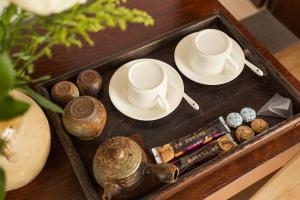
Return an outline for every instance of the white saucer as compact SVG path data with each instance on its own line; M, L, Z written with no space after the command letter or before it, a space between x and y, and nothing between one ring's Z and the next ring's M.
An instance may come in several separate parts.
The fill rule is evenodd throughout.
M195 81L195 82L207 85L217 85L226 83L231 81L240 75L244 67L245 60L245 56L242 49L236 41L232 40L233 46L231 56L236 63L238 68L237 69L232 65L228 62L226 62L224 69L220 74L214 75L204 75L196 73L190 66L188 59L188 54L192 47L192 43L193 39L197 33L192 33L181 40L178 44L175 50L174 55L175 62L178 68L185 76L191 80Z
M164 117L168 115L176 109L180 103L182 99L184 91L184 85L182 80L178 72L172 67L168 64L158 60L150 59L138 59L140 60L135 60L127 63L120 67L113 75L110 81L109 86L109 95L111 100L113 104L120 112L129 117L137 120L146 121L150 121L159 119ZM134 63L143 60L149 60L155 62L165 69L168 75L168 79L167 100L170 106L169 110L165 111L158 105L152 108L140 108L133 105L127 100L126 93L126 78L128 70ZM172 86L168 83L172 82Z

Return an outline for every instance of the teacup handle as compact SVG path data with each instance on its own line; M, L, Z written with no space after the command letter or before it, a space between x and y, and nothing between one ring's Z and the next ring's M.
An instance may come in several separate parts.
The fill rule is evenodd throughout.
M165 97L164 97L160 95L159 94L157 98L159 102L160 100L161 104L160 104L165 111L169 110L170 107L168 102Z
M238 70L239 67L230 54L227 59L228 59L229 63L233 65L236 71L237 70Z

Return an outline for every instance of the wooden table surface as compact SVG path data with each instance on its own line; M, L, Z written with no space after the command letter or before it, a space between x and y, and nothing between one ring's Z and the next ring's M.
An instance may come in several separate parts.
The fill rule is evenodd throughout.
M291 160L265 184L251 197L251 200L271 199L286 200L300 199L300 178L299 180L300 174L300 153L299 153Z
M142 43L180 26L192 21L202 19L220 10L229 14L221 4L216 0L166 0L162 1L156 0L133 0L128 3L129 7L134 7L146 10L152 15L155 20L155 25L152 27L144 27L141 25L129 25L127 31L123 32L117 29L110 29L91 35L95 41L95 46L90 47L86 45L81 49L74 48L68 49L61 47L56 47L52 60L43 59L38 63L35 75L38 76L45 74L49 74L53 76L58 76L70 71L99 61L110 55L133 47L138 44ZM15 191L8 192L7 197L8 200L35 199L48 200L68 199L77 200L86 199L72 169L64 150L54 131L52 131L52 142L51 151L46 166L38 177L28 185ZM201 180L194 183L170 197L170 199L200 199L205 197L270 159L281 152L296 144L300 141L300 127L269 142L265 145L251 152L212 174L208 175ZM236 21L230 16L231 18L245 35L255 46L284 76L294 87L300 91L300 83L282 66Z

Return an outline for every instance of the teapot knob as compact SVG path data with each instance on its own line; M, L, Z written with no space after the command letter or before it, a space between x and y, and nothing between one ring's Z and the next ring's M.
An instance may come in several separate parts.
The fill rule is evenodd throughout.
M119 160L123 158L125 154L125 152L121 149L113 149L111 152L111 157L116 160Z

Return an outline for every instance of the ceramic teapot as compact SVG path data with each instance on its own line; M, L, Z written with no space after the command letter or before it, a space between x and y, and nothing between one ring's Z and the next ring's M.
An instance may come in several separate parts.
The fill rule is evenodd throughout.
M93 170L96 180L104 190L102 198L108 200L122 191L131 190L135 189L142 182L143 175L148 174L155 174L162 183L171 183L177 180L179 173L179 169L175 165L170 163L154 164L148 164L144 150L134 141L128 137L116 136L108 139L99 147L94 157L93 164Z

